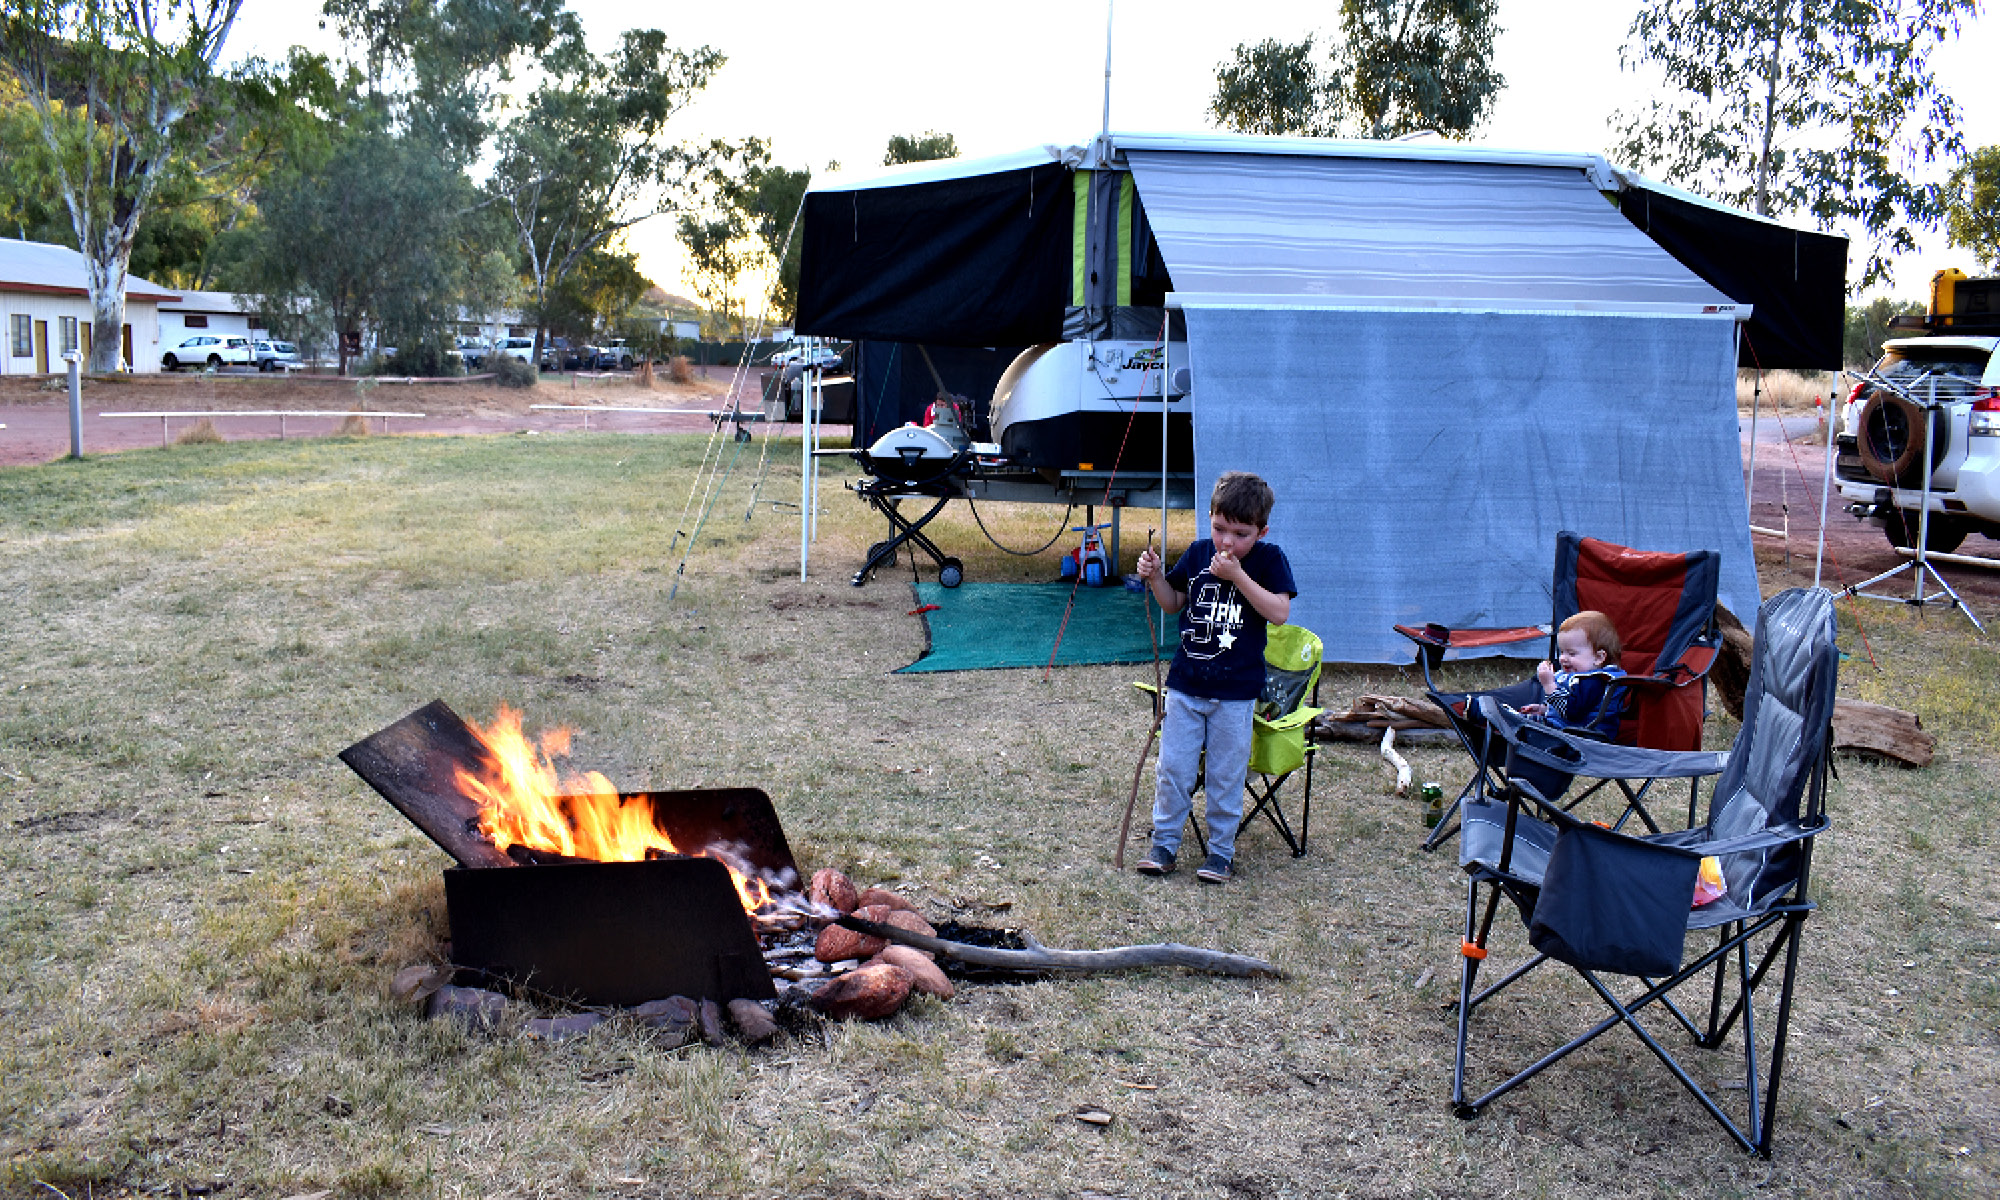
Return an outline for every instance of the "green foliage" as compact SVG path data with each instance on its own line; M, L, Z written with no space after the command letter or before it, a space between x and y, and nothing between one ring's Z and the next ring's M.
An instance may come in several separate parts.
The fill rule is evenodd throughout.
M1898 301L1886 296L1879 296L1862 305L1850 305L1846 308L1843 338L1843 363L1850 368L1864 369L1872 365L1880 356L1883 342L1892 335L1889 326L1890 319L1900 315L1921 315L1926 311L1924 303L1913 301Z
M896 165L955 158L960 154L954 134L928 131L918 135L892 135L888 141L883 165Z
M33 110L50 169L79 246L90 263L90 290L94 307L91 371L109 372L118 365L126 277L135 238L162 179L179 158L197 156L226 136L229 80L215 68L243 0L0 0L0 74L17 84Z
M1947 222L1950 244L1970 250L1975 254L1982 269L1990 273L2000 273L2000 145L1983 147L1969 154L1950 177Z
M533 388L538 380L538 370L534 364L506 355L495 355L488 360L488 367L495 377L495 383L500 386L512 388Z
M1240 44L1235 47L1232 60L1216 67L1216 87L1207 112L1216 125L1242 133L1266 135L1310 135L1316 131L1324 91L1312 56L1314 38L1310 34L1296 44L1267 39L1255 45Z
M1616 117L1619 156L1673 183L1763 215L1808 214L1822 229L1845 229L1866 249L1861 274L1850 286L1855 293L1885 280L1893 256L1915 249L1915 230L1935 228L1945 211L1944 188L1923 176L1962 153L1958 106L1934 79L1929 56L1976 11L1976 0L1901 0L1873 5L1827 0L1651 0L1635 16L1623 56L1628 67L1658 69L1676 94Z
M430 142L461 166L473 162L493 131L492 116L498 106L503 85L513 78L512 65L517 55L575 54L581 51L583 34L580 18L560 0L325 0L323 11L345 40L360 48L371 98L395 97L403 127Z
M543 325L554 335L585 340L594 339L612 323L626 315L653 284L639 271L636 255L622 249L597 248L586 253L552 290L542 309Z
M477 205L477 198L465 174L426 142L393 134L377 123L354 130L316 167L287 169L262 192L262 222L242 273L249 290L259 295L276 333L315 343L333 334L358 335L372 327L398 348L443 347L460 306L483 307L492 300L486 250L499 236ZM344 338L340 365L347 365Z
M1313 36L1292 44L1273 40L1236 47L1231 60L1219 65L1208 113L1221 126L1247 133L1393 138L1424 131L1463 137L1486 119L1505 79L1491 67L1497 0L1342 0L1339 37L1329 47L1324 72L1313 62Z
M727 325L737 314L736 280L748 269L775 269L768 297L773 322L789 322L796 306L800 248L794 227L812 174L808 169L793 170L772 164L765 143L755 138L746 141L733 160L710 169L707 184L711 204L705 213L683 215L677 230L694 266L696 291L703 303Z
M529 304L544 325L558 288L586 257L628 227L651 217L687 207L706 170L737 152L721 141L702 146L668 142L665 127L723 65L723 55L705 46L689 51L673 48L659 30L628 30L614 53L601 58L579 43L560 42L540 62L546 78L501 133L499 161L490 179L490 191L510 216L529 283Z

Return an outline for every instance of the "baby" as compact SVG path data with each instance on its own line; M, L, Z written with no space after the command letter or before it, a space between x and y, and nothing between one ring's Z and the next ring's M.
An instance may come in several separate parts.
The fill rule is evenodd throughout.
M1520 711L1540 718L1552 727L1571 730L1609 741L1615 739L1623 706L1623 688L1611 686L1607 681L1626 674L1618 664L1621 647L1614 625L1601 611L1584 610L1563 621L1556 636L1557 656L1554 664L1545 661L1538 665L1536 678L1543 696L1542 702L1522 705Z

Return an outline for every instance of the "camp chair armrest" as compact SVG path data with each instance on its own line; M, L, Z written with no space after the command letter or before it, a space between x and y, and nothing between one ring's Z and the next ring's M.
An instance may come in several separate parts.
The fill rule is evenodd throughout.
M1253 724L1257 729L1274 732L1282 732L1308 724L1327 710L1302 704L1290 712L1274 718L1267 718L1253 715Z
M1798 822L1776 825L1741 836L1686 846L1689 851L1706 856L1720 856L1756 850L1775 848L1814 837L1830 828L1830 821L1823 817L1819 821L1809 824Z
M1719 774L1727 764L1727 751L1662 751L1606 743L1555 728L1497 702L1490 696L1481 696L1476 699L1480 716L1513 748L1533 761L1571 774L1606 779L1685 778Z
M1437 649L1477 649L1520 643L1549 637L1548 625L1494 629L1490 628L1470 628L1456 629L1435 623L1428 623L1420 627L1397 624L1391 628L1421 646L1433 647Z

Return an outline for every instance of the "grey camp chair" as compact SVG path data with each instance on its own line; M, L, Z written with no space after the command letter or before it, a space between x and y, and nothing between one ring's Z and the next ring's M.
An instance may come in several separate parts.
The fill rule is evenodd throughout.
M1467 802L1460 862L1469 873L1453 1096L1455 1114L1469 1120L1502 1096L1613 1027L1628 1027L1743 1149L1769 1157L1803 924L1816 906L1807 894L1814 838L1827 827L1825 796L1838 658L1833 597L1823 590L1794 589L1774 596L1761 609L1741 731L1729 753L1648 751L1567 737L1488 700L1481 711L1516 754L1538 764L1598 778L1687 777L1719 773L1704 825L1636 838L1576 819L1515 776L1504 797ZM1474 1100L1466 1097L1468 1042L1483 1005L1551 959L1569 966L1607 1006L1611 1014ZM1638 1019L1646 1008L1681 1026L1701 1049L1718 1050L1740 1029L1740 1077L1748 1117L1740 1125ZM1482 990L1473 990L1502 897L1518 908L1535 955ZM1697 875L1705 858L1714 858L1727 888L1720 897L1696 906ZM1690 931L1714 930L1716 942L1687 963L1683 942ZM1480 1021L1483 1042L1505 1042L1518 1023ZM1638 988L1620 999L1604 974L1635 976ZM1776 1011L1752 1003L1773 981L1780 990ZM1676 992L1693 981L1702 996Z

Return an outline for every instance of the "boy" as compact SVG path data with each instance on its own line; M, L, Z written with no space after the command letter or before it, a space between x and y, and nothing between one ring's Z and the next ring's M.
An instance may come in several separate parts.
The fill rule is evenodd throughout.
M1266 624L1286 624L1296 588L1286 555L1275 545L1263 540L1275 498L1268 484L1253 473L1230 471L1219 477L1211 497L1210 538L1198 540L1163 574L1159 555L1149 546L1138 559L1138 573L1165 614L1181 613L1179 643L1166 679L1151 849L1136 870L1156 877L1171 873L1191 806L1191 793L1205 748L1208 856L1195 874L1203 883L1224 884L1231 878L1234 840L1240 824L1252 733L1253 708L1265 682Z

